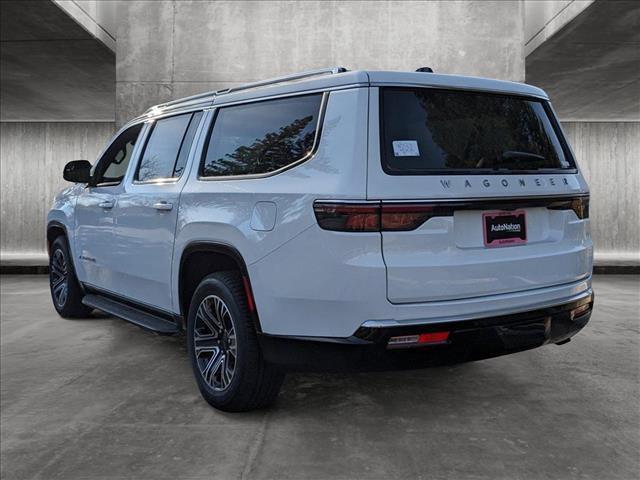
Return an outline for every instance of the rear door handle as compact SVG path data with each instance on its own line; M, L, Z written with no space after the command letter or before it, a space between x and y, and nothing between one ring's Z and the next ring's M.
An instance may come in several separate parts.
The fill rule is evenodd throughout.
M162 211L168 211L172 210L173 206L173 204L165 201L161 201L154 203L153 207L157 210Z
M109 209L113 208L114 204L114 202L110 200L105 200L107 201L103 201L99 202L98 206L101 208L105 209Z

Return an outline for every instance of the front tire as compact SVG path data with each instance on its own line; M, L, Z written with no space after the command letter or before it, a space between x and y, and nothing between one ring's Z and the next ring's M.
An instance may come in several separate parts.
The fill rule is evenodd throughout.
M49 275L51 295L54 307L60 316L64 318L83 318L89 316L92 309L86 306L82 303L83 293L75 274L68 246L65 237L59 236L52 242L49 264Z
M279 368L264 361L259 347L257 335L248 309L241 275L237 272L219 272L208 276L202 281L196 290L191 301L187 323L187 338L189 355L197 384L202 395L209 404L218 409L230 412L247 411L264 407L272 403L276 399L284 378L284 371Z

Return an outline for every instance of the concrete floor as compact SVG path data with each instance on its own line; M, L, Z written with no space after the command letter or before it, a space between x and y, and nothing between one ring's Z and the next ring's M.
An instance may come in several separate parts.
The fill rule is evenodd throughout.
M199 396L188 364L184 343L180 339L153 335L117 319L101 317L75 321L59 319L51 305L45 276L1 276L1 475L3 479L165 479L244 478L339 479L343 478L632 479L640 478L640 323L639 276L596 276L595 283L597 306L590 324L571 343L459 366L410 372L348 375L290 375L274 409L246 414L224 414L210 408Z

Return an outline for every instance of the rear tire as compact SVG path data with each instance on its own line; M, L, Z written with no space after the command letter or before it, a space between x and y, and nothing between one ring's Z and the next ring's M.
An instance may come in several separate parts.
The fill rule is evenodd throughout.
M74 271L71 257L65 237L59 236L52 242L49 264L49 275L51 295L54 307L60 316L64 318L81 318L88 317L92 309L86 306L82 303L83 293Z
M242 278L238 272L218 272L208 276L200 283L191 300L187 323L187 337L189 356L199 390L206 401L215 408L229 412L249 411L270 405L276 399L285 375L283 370L277 366L266 363L260 350L257 335L252 318L248 310Z

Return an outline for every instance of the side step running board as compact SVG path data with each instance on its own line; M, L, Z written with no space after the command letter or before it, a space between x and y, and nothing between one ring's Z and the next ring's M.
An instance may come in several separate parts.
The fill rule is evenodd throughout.
M82 300L83 304L123 319L129 322L146 329L161 334L174 334L179 332L179 327L174 323L161 317L132 307L98 294L88 294Z

